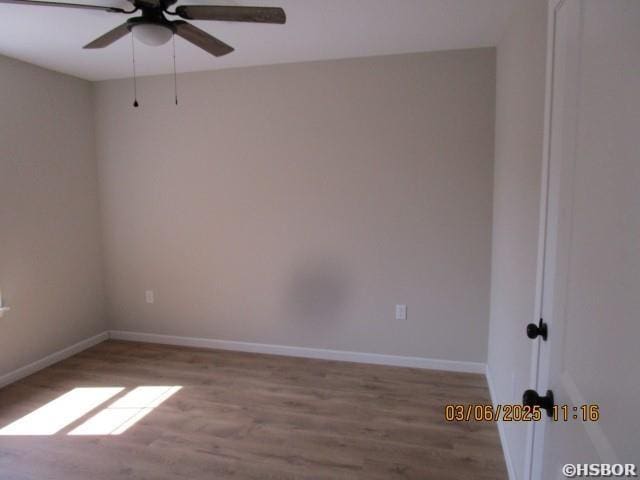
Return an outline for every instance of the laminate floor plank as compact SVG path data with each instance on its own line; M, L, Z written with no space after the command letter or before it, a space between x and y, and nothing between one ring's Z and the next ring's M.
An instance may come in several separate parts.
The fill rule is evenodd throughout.
M107 341L0 390L0 479L5 480L163 480L176 479L293 480L464 479L496 480L508 478L495 423L445 423L444 406L449 403L490 403L486 382L482 375L360 364L118 341ZM123 390L90 411L80 411L53 434L3 435L3 428L77 389L98 389L117 386ZM97 421L120 415L126 409L139 413L139 420L120 432L113 429L124 425L121 420L103 431L87 435L72 435L76 428L105 427ZM167 398L150 404L136 399L136 392L158 386L182 387Z

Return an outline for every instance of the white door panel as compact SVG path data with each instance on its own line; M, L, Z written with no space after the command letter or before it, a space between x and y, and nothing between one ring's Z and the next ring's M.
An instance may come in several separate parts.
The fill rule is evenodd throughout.
M561 468L564 463L640 463L640 415L636 412L640 402L640 201L640 0L566 0L555 3L549 136L548 193L542 298L542 314L549 326L549 341L541 343L538 393L553 389L556 405L569 405L568 421L545 421L536 426L534 437L533 479L563 478ZM599 405L601 417L597 422L582 422L580 407L587 404Z

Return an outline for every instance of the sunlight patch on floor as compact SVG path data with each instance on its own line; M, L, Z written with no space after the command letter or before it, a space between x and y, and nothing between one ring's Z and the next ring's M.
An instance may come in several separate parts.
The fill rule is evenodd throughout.
M125 391L125 387L89 387L75 388L34 411L0 429L0 436L49 436L60 432L96 409L99 411L68 433L68 435L121 435L182 388L181 386L138 386L103 409L98 409L104 403Z
M125 389L121 387L91 387L89 388L76 388L70 391L29 414L0 429L0 436L25 436L30 435L37 436L52 435L58 432L68 425L77 420Z
M145 386L136 388L70 432L69 435L117 435L122 434L182 388L181 386Z

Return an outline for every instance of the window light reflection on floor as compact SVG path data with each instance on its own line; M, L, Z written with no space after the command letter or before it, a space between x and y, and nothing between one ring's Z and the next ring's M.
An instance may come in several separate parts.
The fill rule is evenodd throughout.
M120 435L143 418L182 388L181 386L139 386L125 394L125 387L89 387L75 388L34 411L0 429L0 436L44 436L55 435L92 412L120 393L124 395L102 409L68 433L68 435Z
M0 429L0 436L54 435L68 425L77 420L125 389L121 387L91 387L89 388L76 388L59 397L16 421Z
M70 432L69 435L117 435L122 434L182 388L181 386L143 386L136 388Z

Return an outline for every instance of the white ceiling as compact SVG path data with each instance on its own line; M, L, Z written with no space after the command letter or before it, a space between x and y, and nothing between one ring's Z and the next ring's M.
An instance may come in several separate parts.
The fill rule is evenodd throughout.
M176 39L178 72L210 70L221 68L426 51L495 46L515 0L242 0L238 1L180 0L178 4L228 4L284 7L287 15L287 25L273 25L221 22L192 22L234 47L236 51L224 57L216 58L180 39ZM82 50L83 45L126 20L127 16L120 14L60 8L0 4L0 53L54 70L91 80L131 77L131 43L128 36L101 50ZM172 44L151 48L137 42L136 49L138 75L172 73ZM67 0L76 2L125 7L130 5L124 0Z

